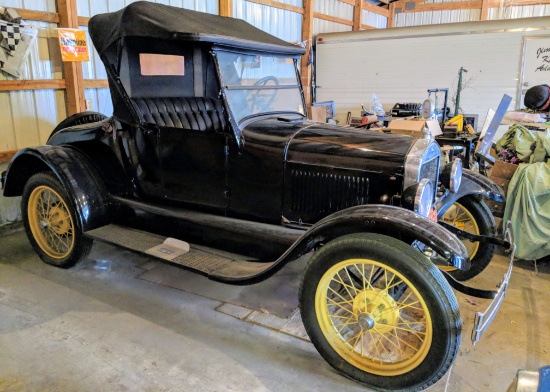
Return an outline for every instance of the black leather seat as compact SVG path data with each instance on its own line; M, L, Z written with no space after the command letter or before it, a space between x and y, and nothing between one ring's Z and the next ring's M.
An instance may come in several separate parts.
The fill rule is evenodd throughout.
M220 131L224 129L226 125L223 108L221 100L212 98L200 97L193 97L181 98L133 98L132 100L136 109L141 117L142 122L155 124L161 126L177 128L198 130L206 132Z

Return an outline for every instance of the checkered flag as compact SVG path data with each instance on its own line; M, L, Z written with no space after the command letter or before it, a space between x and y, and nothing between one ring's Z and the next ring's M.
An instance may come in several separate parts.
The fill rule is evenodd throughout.
M19 25L8 23L0 23L0 33L2 37L2 42L1 40L0 46L10 51L10 52L14 52L19 42L21 38L21 29ZM13 56L14 53L9 54Z

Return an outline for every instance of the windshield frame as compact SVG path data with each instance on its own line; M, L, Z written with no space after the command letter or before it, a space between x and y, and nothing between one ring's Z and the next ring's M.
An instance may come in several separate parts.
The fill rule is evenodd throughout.
M301 82L301 77L298 63L300 56L285 54L276 54L267 52L255 51L244 51L226 48L221 48L213 48L212 55L213 56L220 85L220 92L225 102L227 110L230 116L232 123L240 129L241 126L251 120L259 117L279 115L291 115L306 118L306 111L304 91ZM218 57L219 52L226 52L234 54L248 56L255 55L268 57L292 59L296 78L296 84L266 85L262 86L244 85L232 85L224 83L223 75ZM300 95L301 105L304 112L290 110L278 111L262 111L258 113L253 113L245 116L237 120L228 96L227 92L237 90L282 90L284 89L297 89Z

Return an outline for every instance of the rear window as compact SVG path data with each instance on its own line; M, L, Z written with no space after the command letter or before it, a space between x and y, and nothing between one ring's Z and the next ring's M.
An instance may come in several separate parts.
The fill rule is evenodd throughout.
M141 75L146 76L184 76L185 74L184 56L141 53L139 54L140 64Z

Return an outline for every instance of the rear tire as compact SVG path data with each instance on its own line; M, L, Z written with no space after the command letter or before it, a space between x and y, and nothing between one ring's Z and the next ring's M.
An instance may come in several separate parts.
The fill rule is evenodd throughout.
M57 178L52 173L42 172L34 175L27 181L23 191L21 206L23 221L26 233L34 249L45 263L62 268L68 268L73 266L89 254L94 241L83 235L73 204L67 193Z
M369 233L343 236L330 242L314 254L306 269L300 290L300 306L303 323L312 342L324 359L339 372L376 390L403 390L410 391L423 390L436 382L445 375L456 358L461 338L461 321L457 299L442 274L431 261L405 243L383 235Z
M496 235L496 224L493 215L485 203L472 196L466 196L461 198L450 207L440 220L473 234L488 236L492 237ZM471 268L468 270L461 270L451 267L442 267L443 270L447 272L454 278L460 281L471 279L481 273L488 265L491 261L495 253L496 245L487 243L476 242L472 242L467 239L462 240L468 250L471 261Z

